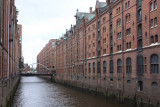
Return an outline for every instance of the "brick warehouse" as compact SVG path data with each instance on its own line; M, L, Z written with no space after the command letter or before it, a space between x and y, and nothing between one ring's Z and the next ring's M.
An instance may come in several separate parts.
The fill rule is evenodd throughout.
M16 10L15 1L13 0L0 0L0 105L3 106L4 106L6 102L6 98L9 97L10 93L12 92L13 88L17 82L18 78L19 70L19 60L21 57L21 51L20 53L21 47L20 34L18 33L20 29L18 29L18 25L19 26L17 23L18 21L17 19L18 11Z
M158 0L106 0L106 2L100 2L97 0L94 12L91 7L89 13L86 13L77 11L75 16L76 20L76 25L71 26L70 30L67 30L65 35L58 40L57 40L55 49L54 53L55 57L55 67L57 75L57 81L72 84L77 87L86 88L90 90L95 90L101 92L111 92L117 95L120 95L124 97L135 98L140 99L144 101L151 101L154 103L160 102L160 76L159 72L160 68L159 63L160 65L160 31L158 31L160 28L160 16L160 1Z
M46 72L46 69L45 67L47 67L49 69L51 69L49 70L51 71L47 70L49 72L51 72L53 68L54 64L54 50L56 39L51 39L40 52L37 56L37 64L38 62L37 66L37 70L39 73L43 73Z

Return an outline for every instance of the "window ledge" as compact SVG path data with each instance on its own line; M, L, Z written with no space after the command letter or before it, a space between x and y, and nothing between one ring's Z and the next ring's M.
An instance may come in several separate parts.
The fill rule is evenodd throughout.
M157 8L153 9L156 10L157 10Z
M152 10L150 10L150 13L154 11Z
M155 25L155 28L159 26L157 25Z
M153 27L152 25L151 29L155 28Z

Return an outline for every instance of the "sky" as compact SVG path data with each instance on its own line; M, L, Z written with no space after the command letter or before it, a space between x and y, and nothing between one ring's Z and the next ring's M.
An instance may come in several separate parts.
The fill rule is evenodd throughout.
M38 54L48 42L51 39L57 39L63 35L66 31L66 29L70 29L72 23L73 26L75 23L75 19L74 14L75 16L77 8L80 12L89 12L89 8L92 7L94 11L95 9L96 0L15 0L15 4L17 8L19 11L18 20L18 24L22 24L22 54L24 58L24 63L32 64L37 62L37 56ZM98 0L101 2L105 2L107 0Z

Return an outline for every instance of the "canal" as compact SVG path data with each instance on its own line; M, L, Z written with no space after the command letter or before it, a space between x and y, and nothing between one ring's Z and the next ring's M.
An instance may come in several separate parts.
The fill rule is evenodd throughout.
M70 88L54 83L48 81L38 77L22 77L20 84L17 91L16 91L12 106L13 107L124 107L124 105L123 105L108 101L104 98L96 96L81 92L81 91Z

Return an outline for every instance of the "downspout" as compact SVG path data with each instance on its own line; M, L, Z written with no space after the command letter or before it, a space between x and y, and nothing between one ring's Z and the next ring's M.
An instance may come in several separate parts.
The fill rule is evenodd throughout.
M10 56L9 53L10 55L9 42L9 30L10 18L10 0L8 0L8 66L7 79L9 79L9 74L10 62Z
M122 64L123 78L123 87L122 94L125 94L124 93L124 73L125 75L124 70L124 63L125 59L124 58L124 46L125 42L124 37L124 13L123 4L123 0L121 1L122 7ZM123 96L124 96L125 95L123 95Z

